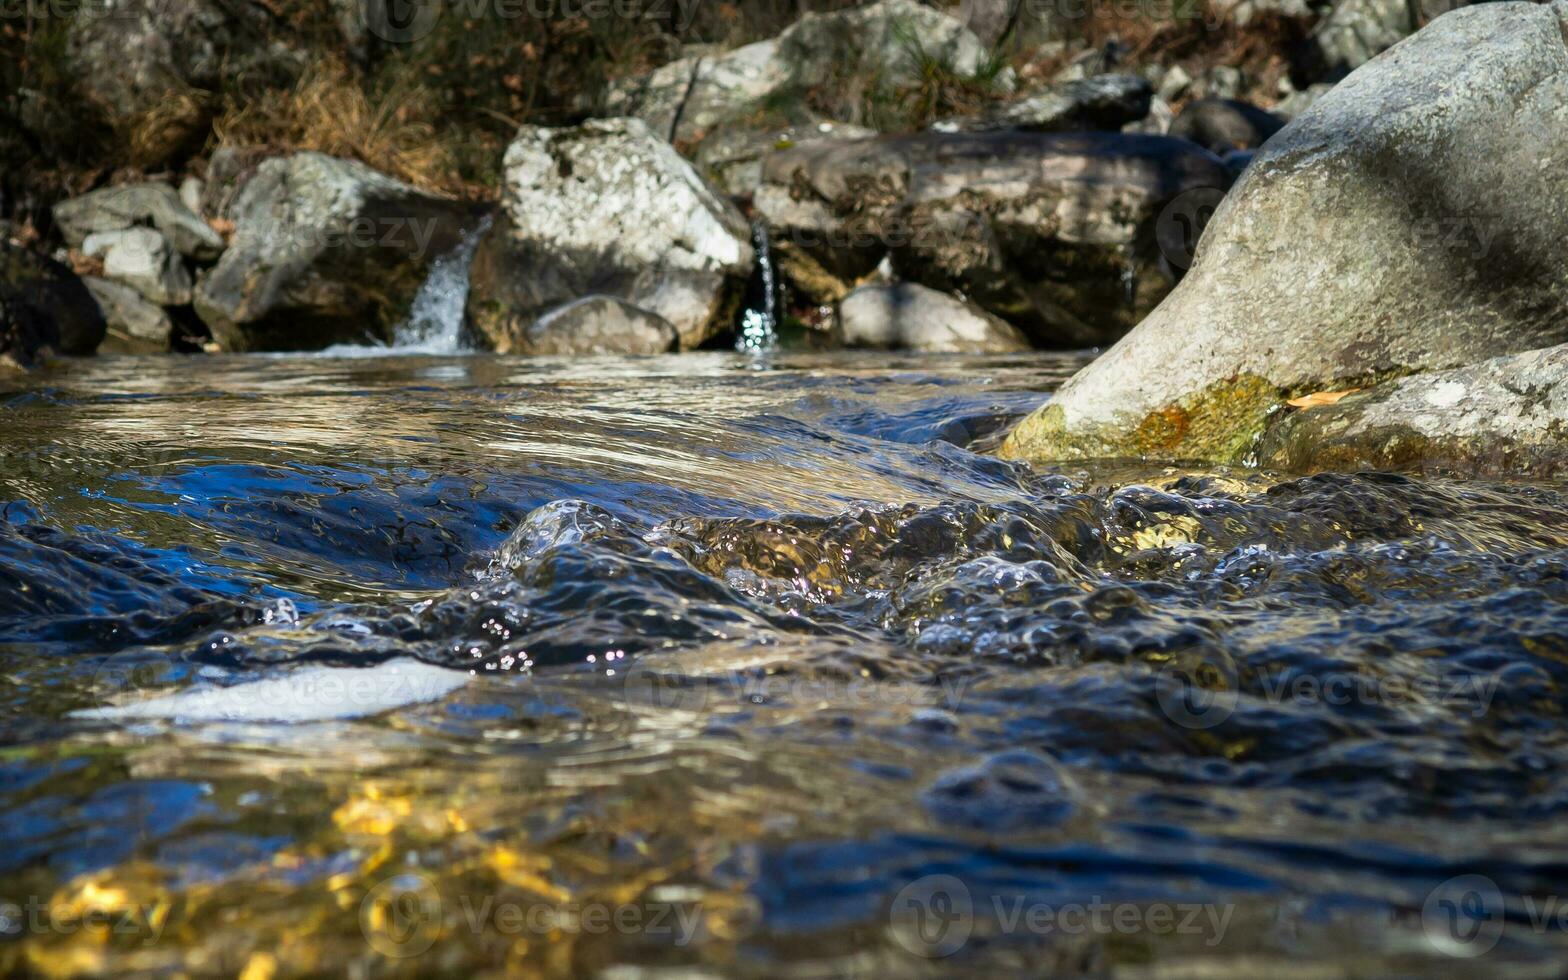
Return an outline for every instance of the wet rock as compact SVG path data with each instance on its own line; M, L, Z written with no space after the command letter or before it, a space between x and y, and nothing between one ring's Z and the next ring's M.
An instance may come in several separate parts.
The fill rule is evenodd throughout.
M861 286L847 295L839 304L838 323L845 346L947 353L1008 353L1031 349L1028 341L1017 328L955 297L912 283Z
M124 134L132 165L149 167L197 149L206 135L215 104L214 94L225 87L288 84L306 63L304 52L284 39L287 32L269 6L257 0L125 0L112 4L82 4L80 16L71 18L65 49L65 62L79 89L117 132Z
M1469 367L1414 375L1381 384L1327 404L1290 413L1266 433L1257 454L1262 465L1296 471L1421 468L1463 471L1471 475L1504 473L1541 475L1568 471L1568 345L1487 360Z
M6 308L0 314L0 347L13 362L28 364L44 349L53 349L65 354L80 355L95 352L105 333L104 319L90 293L71 269L49 258L0 240L0 303Z
M931 128L939 132L981 132L1013 129L1027 131L1116 130L1143 119L1150 111L1153 89L1148 79L1128 74L1109 74L1086 79L1059 83L1043 91L1013 102L991 108L976 116L952 118L935 123Z
M505 153L501 213L475 253L466 316L478 336L492 347L514 342L545 311L590 293L618 297L670 321L679 333L682 348L690 349L730 325L752 270L753 254L748 223L667 144L637 119L594 120L575 128L523 127Z
M639 355L665 353L678 348L679 337L675 327L662 317L613 297L589 296L550 311L531 324L519 337L502 337L496 348L498 352L543 355L593 355L608 354Z
M263 161L229 207L227 217L236 224L231 243L216 266L198 279L194 307L217 341L228 350L318 349L338 342L389 339L426 277L431 262L455 249L474 217L469 206L415 189L357 162L309 152Z
M222 237L200 218L178 192L167 184L149 182L107 188L61 202L53 207L53 215L62 236L72 247L81 247L87 237L95 233L120 231L148 223L156 228L180 254L201 261L215 260L226 247Z
M913 0L883 0L868 6L827 13L808 14L776 37L727 52L697 54L671 62L648 74L611 84L605 101L610 114L640 117L655 133L679 145L691 144L723 124L735 123L790 94L830 85L837 91L861 91L878 87L891 91L917 83L931 62L959 76L978 76L987 66L989 54L985 45L957 19ZM996 79L1002 88L1012 85L1010 72Z
M82 250L88 257L102 257L104 277L134 289L141 296L154 304L174 306L190 304L192 297L192 281L190 273L179 256L162 234L152 228L139 227L116 231L94 232L82 241Z
M103 352L124 353L152 353L167 352L171 347L175 327L167 312L161 307L144 299L134 288L107 280L89 276L83 278L83 282L101 311L107 326L107 334L100 348Z
M1555 122L1568 95L1568 61L1563 58L1562 24L1568 5L1497 3L1456 10L1351 75L1265 146L1208 223L1191 270L1171 296L1124 340L1073 378L1046 407L1022 423L1002 448L1005 455L1039 459L1110 456L1240 459L1283 399L1306 392L1342 389L1413 371L1453 367L1568 340L1568 284L1562 264L1548 259L1568 234L1568 140ZM1176 205L1178 217L1205 204L1193 199Z
M1250 103L1233 99L1204 98L1189 104L1173 121L1169 130L1170 136L1189 140L1221 156L1231 151L1257 148L1284 127L1286 121Z
M1218 158L1183 140L1115 133L1027 133L927 134L794 148L770 155L753 205L769 225L781 269L799 291L819 301L837 301L889 255L898 278L958 294L1018 326L1039 346L1090 345L1116 339L1155 306L1172 284L1155 246L1155 216L1183 192L1203 187L1219 195L1229 180Z

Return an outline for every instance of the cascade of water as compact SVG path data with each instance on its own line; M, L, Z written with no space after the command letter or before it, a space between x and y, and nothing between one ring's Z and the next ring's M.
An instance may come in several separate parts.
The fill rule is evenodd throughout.
M492 223L487 215L483 221L466 235L457 247L431 264L429 275L414 299L408 317L395 328L391 349L400 352L438 354L459 352L465 348L463 318L469 286L468 278L470 266L480 240Z
M761 308L749 308L744 312L735 349L744 352L763 352L773 350L777 344L777 301L778 291L768 232L764 224L759 221L753 224L753 236L762 288Z

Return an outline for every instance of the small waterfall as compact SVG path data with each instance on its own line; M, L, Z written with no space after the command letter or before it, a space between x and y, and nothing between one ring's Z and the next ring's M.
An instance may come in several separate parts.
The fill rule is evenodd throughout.
M492 217L486 216L481 223L465 235L457 247L431 264L429 275L414 299L407 319L396 327L390 350L398 352L439 354L460 352L465 349L463 319L469 284L469 269L481 238L491 225Z
M741 352L761 353L774 350L777 345L777 310L778 288L767 228L760 220L753 224L753 235L762 292L760 309L755 306L747 309L743 315L735 348Z

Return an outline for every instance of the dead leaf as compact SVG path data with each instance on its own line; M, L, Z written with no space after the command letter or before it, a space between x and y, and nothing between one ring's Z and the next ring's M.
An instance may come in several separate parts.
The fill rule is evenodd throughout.
M1361 387L1336 391L1326 391L1312 393L1288 400L1286 404L1299 409L1307 409L1332 405L1349 395L1362 390Z

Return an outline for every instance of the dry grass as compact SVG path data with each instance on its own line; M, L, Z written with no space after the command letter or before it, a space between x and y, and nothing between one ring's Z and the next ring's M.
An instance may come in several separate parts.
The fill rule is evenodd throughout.
M245 103L230 103L213 123L214 146L245 147L261 146L282 151L312 150L357 160L415 186L442 193L466 196L475 189L462 184L454 165L454 149L431 121L437 117L429 91L418 85L398 85L379 95L367 94L360 79L343 64L328 62L311 67L291 90L273 90Z

